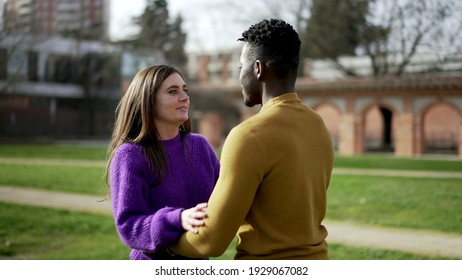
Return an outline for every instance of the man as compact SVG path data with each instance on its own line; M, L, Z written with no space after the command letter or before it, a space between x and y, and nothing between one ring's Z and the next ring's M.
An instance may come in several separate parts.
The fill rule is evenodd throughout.
M297 34L290 25L281 20L272 19L262 21L250 27L240 40L244 42L240 59L241 67L240 78L244 102L248 106L262 104L261 112L236 126L229 134L222 149L220 176L208 203L207 216L204 220L205 225L198 228L198 234L188 232L182 235L178 243L171 247L172 251L190 257L220 256L225 250L237 232L238 238L236 259L327 259L326 229L322 224L326 211L326 193L330 180L333 163L333 148L330 136L320 116L302 103L295 91L295 85L299 63L300 41Z

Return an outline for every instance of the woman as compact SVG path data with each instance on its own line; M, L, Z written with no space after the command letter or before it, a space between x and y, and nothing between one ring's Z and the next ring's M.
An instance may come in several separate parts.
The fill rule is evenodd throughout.
M202 225L208 200L219 174L219 162L213 150L205 138L197 134L191 133L191 126L188 113L190 102L187 92L187 87L179 70L169 65L154 65L137 73L118 106L111 144L109 148L108 173L107 178L113 202L113 213L117 230L122 242L132 249L129 259L185 259L172 253L166 248L176 241L185 230L197 232L197 227Z

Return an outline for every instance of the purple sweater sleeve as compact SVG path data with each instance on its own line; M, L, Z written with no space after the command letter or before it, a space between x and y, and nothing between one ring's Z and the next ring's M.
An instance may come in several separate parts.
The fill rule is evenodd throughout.
M182 208L165 207L158 210L151 208L148 203L147 192L148 194L148 171L143 152L137 146L129 144L121 145L112 159L110 171L110 178L111 192L113 204L113 213L117 230L122 241L129 247L135 249L149 251L155 251L167 246L177 241L183 231L181 224L181 217Z
M219 175L220 167L220 162L216 155L216 154L212 147L206 139L201 136L203 143L202 142L202 147L206 150L207 156L210 159L213 170L214 182L216 183L218 179Z

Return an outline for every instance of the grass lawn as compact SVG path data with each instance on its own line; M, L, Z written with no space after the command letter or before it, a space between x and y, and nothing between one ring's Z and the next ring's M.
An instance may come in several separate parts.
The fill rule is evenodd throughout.
M334 175L328 191L328 201L327 218L333 220L349 221L360 223L384 226L412 228L425 229L439 231L462 233L462 179L399 178L395 177L349 176Z
M362 247L358 247L346 246L338 244L333 243L329 243L329 258L332 260L420 260L443 259L447 258L435 257L421 256L407 253L388 250L375 249ZM212 258L219 260L233 260L235 253L235 246L237 239L236 237L230 245L223 255L217 258Z
M59 159L76 159L99 160L106 160L106 148L102 147L71 146L51 145L0 145L0 157L9 157L32 158Z
M462 179L442 179L366 176L333 175L328 192L328 206L327 219L392 227L403 227L462 233ZM40 208L11 205L0 203L0 258L9 259L127 259L128 249L123 246L117 236L111 217L101 216ZM0 162L0 185L19 186L97 195L103 198L107 190L103 180L104 168L100 166L64 165L34 164L21 162L15 163ZM462 171L462 160L414 159L405 159L386 156L366 155L355 157L336 157L335 167L397 169L443 171ZM106 149L101 147L83 147L40 145L0 145L0 158L68 159L104 161ZM348 247L330 243L330 258L335 259L422 259L422 257L391 251ZM219 259L232 259L234 255L234 242Z
M390 155L379 155L370 154L364 155L347 157L336 155L334 167L362 168L385 169L416 170L449 171L457 171L462 172L462 160L458 160L454 158L449 160L426 158L401 158ZM106 160L106 147L100 147L64 146L56 145L0 145L0 157L38 158L53 159L75 159L98 160Z
M334 167L351 168L362 168L381 169L404 170L416 170L439 171L447 171L462 172L462 160L452 157L448 159L418 158L405 158L395 157L391 155L376 155L372 154L370 155L364 155L348 157L342 156L336 156L335 159Z
M0 185L16 186L37 188L49 190L80 193L88 194L101 195L107 193L107 187L104 181L105 167L99 167L71 166L58 165L54 166L44 165L12 164L0 163Z
M113 222L111 217L43 208L0 203L0 259L61 260L121 260L128 259L129 249L121 243L116 233ZM344 259L357 260L383 260L430 259L426 257L398 252L365 248L359 248L330 244L329 248L331 259L338 260ZM212 260L232 260L235 252L234 248L236 240L234 240L223 255Z
M460 179L443 179L367 176L333 175L328 192L328 207L327 218L332 220L351 221L361 223L385 226L415 228L441 231L462 233L462 184ZM21 164L0 164L0 185L21 186L68 192L91 194L104 197L107 191L107 187L103 181L104 168L100 167L65 166L27 165Z
M54 260L63 259L67 260L90 259L127 259L129 250L120 241L116 232L113 219L110 217L35 207L23 206L4 203L0 203L0 259L43 259Z

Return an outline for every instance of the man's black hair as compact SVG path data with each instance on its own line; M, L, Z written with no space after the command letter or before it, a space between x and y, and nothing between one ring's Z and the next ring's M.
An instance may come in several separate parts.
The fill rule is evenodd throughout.
M250 47L250 54L253 59L260 60L270 65L276 75L282 78L290 77L295 79L297 74L298 68L301 42L297 33L291 25L279 19L265 19L258 23L251 26L248 30L243 32L242 36L243 37L237 40L247 42Z

